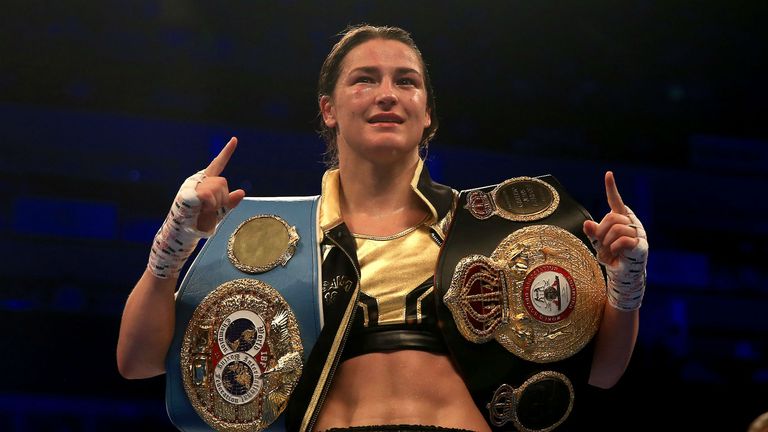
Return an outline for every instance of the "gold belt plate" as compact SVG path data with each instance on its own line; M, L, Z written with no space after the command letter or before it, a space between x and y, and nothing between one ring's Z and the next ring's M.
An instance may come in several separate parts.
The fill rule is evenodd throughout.
M471 255L461 259L457 265L444 301L451 312L462 336L471 342L482 343L494 339L510 352L525 360L541 363L558 361L569 357L581 350L595 334L599 326L605 299L605 281L597 260L583 242L566 230L552 225L534 225L514 231L500 242L490 257Z
M252 279L238 279L224 283L207 295L195 310L184 335L181 354L181 365L183 385L191 404L200 416L215 430L231 432L262 431L275 421L285 408L289 397L298 382L303 366L303 350L297 321L290 307L278 291L263 281Z
M279 216L262 214L253 216L241 223L233 232L228 240L227 255L232 264L240 271L251 274L264 273L280 265L285 266L294 254L300 238L295 227L291 226Z
M515 177L502 182L489 192L478 190L473 191L468 194L464 208L477 219L484 220L496 215L509 220L520 222L530 222L540 220L550 215L559 207L560 197L555 188L545 181L536 178L526 177Z

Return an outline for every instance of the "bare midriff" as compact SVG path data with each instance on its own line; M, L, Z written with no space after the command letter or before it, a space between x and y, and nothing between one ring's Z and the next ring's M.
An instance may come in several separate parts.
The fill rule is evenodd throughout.
M466 429L479 432L489 432L490 428L474 403L462 379L448 357L423 351L403 350L394 352L365 354L346 360L338 368L315 427L315 431L322 431L334 427L396 424L427 425Z

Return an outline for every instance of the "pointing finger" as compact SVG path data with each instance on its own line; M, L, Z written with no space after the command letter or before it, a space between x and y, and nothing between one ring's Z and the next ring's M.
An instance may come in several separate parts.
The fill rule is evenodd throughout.
M220 152L211 162L205 170L205 174L208 176L217 176L222 173L235 150L237 145L237 138L233 136Z
M625 215L628 212L618 191L613 173L611 171L607 171L605 177L605 185L607 200L610 208L613 212Z

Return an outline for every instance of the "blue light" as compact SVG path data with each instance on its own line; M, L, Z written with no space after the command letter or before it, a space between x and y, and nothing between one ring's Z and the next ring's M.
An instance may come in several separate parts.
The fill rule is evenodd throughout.
M117 217L117 209L115 204L90 202L38 197L25 197L15 200L12 222L12 229L16 232L22 234L97 239L114 239L116 235Z
M0 301L0 310L13 311L31 311L37 309L39 306L38 302L32 300L24 299L4 299Z
M648 265L648 278L649 284L669 286L680 288L684 287L705 288L709 286L711 277L710 272L709 257L703 254L680 251L660 250L654 250L649 254Z

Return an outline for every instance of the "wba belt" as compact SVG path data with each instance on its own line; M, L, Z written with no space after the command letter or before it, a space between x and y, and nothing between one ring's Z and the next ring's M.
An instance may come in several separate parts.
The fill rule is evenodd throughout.
M192 264L181 285L176 298L176 331L166 361L166 405L170 419L181 431L276 431L285 429L282 413L302 371L303 366L319 334L322 322L319 286L319 259L316 218L318 197L292 198L246 198L225 217Z
M438 262L435 284L439 299L438 316L447 344L480 408L497 428L511 421L517 430L542 430L559 425L567 418L573 405L574 388L587 381L591 362L591 350L585 349L599 327L605 296L604 276L582 231L583 221L591 218L588 212L569 195L554 177L548 175L537 178L517 177L496 185L461 192ZM534 412L519 412L520 407L539 406ZM544 395L558 394L557 400L537 400Z

